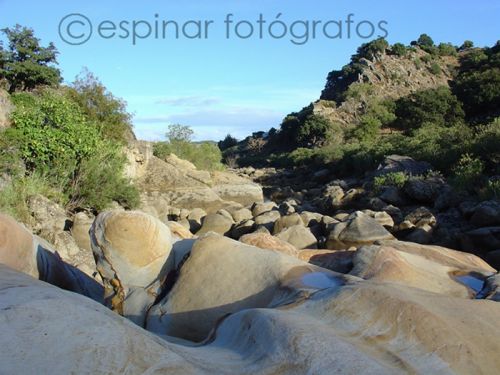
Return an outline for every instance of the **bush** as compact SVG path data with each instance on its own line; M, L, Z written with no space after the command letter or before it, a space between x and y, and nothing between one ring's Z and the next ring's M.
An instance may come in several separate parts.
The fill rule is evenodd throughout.
M322 116L313 114L306 119L304 124L299 127L298 134L298 143L304 146L309 147L320 147L324 145L330 141L333 137L332 125L329 120Z
M31 215L28 205L29 200L32 196L40 194L48 198L57 203L64 204L65 200L64 196L58 191L49 185L46 178L36 173L27 176L15 177L4 188L0 190L0 211L10 215L19 221L25 223L29 223L31 219Z
M82 112L88 121L95 124L103 137L125 143L134 138L132 130L131 120L131 116L126 110L126 104L122 99L116 98L89 70L84 70L76 79L70 88L67 89L67 94L70 99L78 104Z
M78 104L66 97L63 93L52 90L44 90L36 94L21 93L13 95L12 99L16 107L12 115L13 126L5 132L6 141L17 150L19 156L24 163L28 175L42 175L50 186L60 189L66 198L65 203L70 203L70 208L79 207L100 210L115 200L131 207L137 202L134 197L133 188L122 176L125 161L117 143L102 138L98 129L83 115ZM127 191L131 194L125 197L123 191ZM100 159L98 163L92 162L96 158ZM92 166L96 170L86 170ZM101 178L95 178L101 172ZM92 184L96 181L98 185Z
M432 38L429 35L425 34L421 34L417 41L417 45L424 48L427 47L432 47L434 46L434 42Z
M470 154L464 154L461 158L458 163L453 169L453 175L451 181L452 183L457 189L471 192L475 190L479 185L484 176L483 175L484 165L480 159Z
M228 149L237 145L238 144L238 140L230 135L229 133L224 139L224 140L218 142L218 146L221 151L224 151Z
M437 62L433 62L435 63L432 63L429 69L430 72L434 75L440 75L442 72L442 70L440 66Z
M440 57L441 56L456 56L458 55L457 50L457 48L450 43L440 43L438 47Z
M448 87L444 86L434 89L422 90L400 99L396 103L396 108L395 112L397 117L396 126L408 133L423 126L425 124L433 124L439 127L449 127L454 126L464 121L464 113L461 104L455 95L453 95Z
M359 61L359 59L364 58L369 59L367 60L372 60L385 53L385 52L389 47L389 45L385 38L380 38L364 44L358 48L357 53L353 58L353 61Z
M390 186L394 186L398 188L402 188L409 179L409 176L404 172L392 172L384 175L375 177L374 180L374 186L375 190L380 191L382 187Z
M219 148L216 144L209 142L202 142L197 144L179 140L176 140L168 142L159 142L154 145L153 150L154 155L164 161L170 154L174 154L180 158L187 160L194 164L198 169L211 171L224 169L222 162L223 157Z
M404 44L400 43L397 43L392 46L392 53L400 57L402 57L406 56L408 52L407 48Z

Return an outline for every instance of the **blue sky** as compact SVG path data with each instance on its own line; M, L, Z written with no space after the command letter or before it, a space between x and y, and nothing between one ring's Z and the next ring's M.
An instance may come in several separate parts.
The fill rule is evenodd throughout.
M436 40L460 44L468 38L480 46L494 44L499 38L500 0L439 0L400 1L392 0L252 0L123 1L40 1L0 0L0 27L10 27L17 23L32 27L44 44L52 40L60 51L59 62L66 82L71 82L84 66L96 74L113 93L127 101L129 110L134 113L134 129L140 139L160 140L171 122L193 126L197 139L222 139L228 132L241 138L255 131L277 127L284 116L318 99L328 72L345 65L358 46L367 40L353 33L348 39L345 20L350 13L353 24L365 36L371 32L368 20L376 26L374 38L382 32L377 23L385 20L383 28L387 30L389 42L409 42L425 31ZM136 20L136 35L147 35L149 26L138 21L147 21L154 31L155 21L176 21L180 27L189 20L211 21L206 39L189 39L181 35L175 40L172 28L167 28L166 38L162 39L161 26L157 39L153 30L149 38L132 40L132 24ZM65 44L58 32L60 21L70 13L83 14L93 25L92 37L85 43L80 45ZM287 37L273 39L269 36L267 26L278 18L288 26ZM240 21L251 21L255 33L247 39L235 38L235 26ZM289 34L293 23L296 37L304 34L304 21L309 21L309 41L300 46L290 40L303 41ZM343 23L343 38L333 38L339 28L333 23L328 24L329 39L322 32L322 25L335 20ZM76 37L83 35L86 26L72 24L70 31ZM226 38L226 16L233 13L230 39ZM261 13L265 22L261 40L257 21ZM115 37L110 22L102 25L101 34L109 39L99 36L98 27L104 21L112 21L116 27ZM317 28L316 39L312 38L312 21L323 21ZM187 23L186 31L191 37L196 30L194 23ZM250 27L243 22L239 27L240 34L248 33ZM129 38L118 26L121 21L129 21L123 27L129 31ZM279 33L276 23L274 35Z

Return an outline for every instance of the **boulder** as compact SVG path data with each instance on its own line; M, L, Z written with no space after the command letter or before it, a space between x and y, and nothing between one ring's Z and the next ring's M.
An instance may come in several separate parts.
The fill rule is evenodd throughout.
M322 268L345 274L350 272L353 267L353 259L356 251L345 251L323 250L307 250L300 250L298 254L299 259Z
M317 240L309 228L307 228L302 224L292 226L284 230L277 235L278 238L289 243L298 249L313 249L317 248Z
M252 214L255 219L257 217L264 213L271 211L276 211L278 210L278 206L274 202L270 201L269 202L259 203L254 203L252 207Z
M289 215L280 217L277 221L274 222L273 234L276 235L280 233L284 230L296 225L304 225L302 218L299 214L295 213Z
M416 161L411 157L396 155L390 155L385 158L384 162L380 165L375 173L376 176L378 176L390 173L400 172L404 172L410 175L416 176L423 175L428 172L432 170L432 165L426 162Z
M371 217L361 212L356 212L345 221L335 225L329 235L327 242L327 248L333 250L345 250L354 247L359 247L367 244L371 244L379 240L383 240L394 239L391 233L386 230L381 224Z
M264 198L263 195L263 191L261 186L245 178L239 177L233 173L217 171L212 173L213 187L214 192L223 200L236 202L241 204L244 206L250 205L255 202L263 202Z
M204 217L202 226L200 230L196 234L199 236L205 234L209 232L214 232L223 235L229 234L232 228L234 223L232 219L226 216L219 214L210 214Z
M68 225L69 221L63 208L42 195L37 194L29 198L28 207L33 218L33 230L37 233L54 233L64 231Z
M184 226L179 223L179 222L172 221L168 221L164 224L169 228L172 235L172 241L174 242L183 239L188 239L193 238L193 234Z
M241 223L245 221L253 219L253 216L251 211L247 208L243 208L235 210L231 211L232 217L237 224Z
M463 250L468 251L475 254L479 254L483 255L491 251L494 251L500 249L500 227L485 227L466 232L461 237L461 246Z
M75 214L73 220L73 224L71 228L70 232L76 243L80 249L90 252L92 252L90 240L90 236L89 231L91 227L94 220L82 212Z
M252 220L246 220L246 221L234 226L230 233L232 238L237 240L244 235L245 235L254 231L255 227L255 222Z
M267 249L277 251L284 254L292 256L297 257L299 252L294 246L289 243L269 234L261 233L254 233L250 234L247 234L241 237L239 241L245 244L263 249Z
M257 226L264 226L270 231L272 231L274 227L274 224L281 216L279 211L272 210L272 211L265 212L256 217L255 217L254 221Z
M107 211L99 214L90 230L91 244L96 260L98 270L104 282L105 292L105 302L111 309L133 321L138 325L143 326L146 313L162 290L161 283L174 267L174 259L170 256L172 247L172 237L170 229L159 220L141 212Z
M297 281L304 275L316 271L313 266L277 252L267 251L238 242L216 234L210 233L197 240L192 248L190 257L181 268L179 278L170 293L157 305L152 308L148 314L147 329L162 335L167 335L198 342L207 338L210 332L223 317L242 310L252 308L263 308L287 301L288 292L298 287ZM331 282L331 286L344 284L341 278L336 282ZM328 275L324 269L326 280L336 274ZM280 293L282 285L285 289Z
M479 227L487 227L500 225L500 202L496 201L485 201L476 206L472 215L471 219L471 223Z
M412 199L416 201L421 203L434 204L444 186L444 182L439 178L418 179L410 178L405 184L403 188L404 192Z
M353 262L354 267L350 274L369 280L398 283L436 293L463 298L474 298L480 291L487 277L496 272L493 268L477 256L437 246L428 246L398 241L383 241L379 246L364 246L356 251Z

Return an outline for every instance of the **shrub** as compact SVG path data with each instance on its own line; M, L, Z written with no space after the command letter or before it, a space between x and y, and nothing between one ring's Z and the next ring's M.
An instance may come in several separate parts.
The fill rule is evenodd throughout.
M440 75L442 72L442 70L440 66L437 62L433 62L430 67L429 70L433 75Z
M168 142L158 142L154 144L153 151L154 155L164 161L170 154L174 154L180 158L187 160L194 164L198 169L205 170L221 170L224 168L222 164L222 154L219 148L216 144L209 142L201 142L197 144L190 142L176 140Z
M306 120L304 124L299 128L298 133L298 142L302 145L308 147L318 147L322 146L328 142L332 137L332 133L331 124L329 120L322 116L318 115L310 115Z
M84 70L76 79L70 88L67 89L67 94L70 99L78 104L82 112L88 121L95 124L103 137L125 143L134 137L132 131L131 116L126 110L126 103L121 99L117 98L99 81L97 77L87 70Z
M500 200L500 180L498 179L496 180L489 180L483 190L481 195L483 199L491 200L490 199Z
M473 48L474 47L474 43L472 41L468 40L466 40L459 49L461 51L462 51Z
M400 57L402 57L406 56L408 52L407 48L404 44L400 43L397 43L392 46L392 53Z
M47 178L36 173L26 176L14 177L4 188L0 190L0 211L10 215L19 221L25 223L29 223L31 218L30 211L28 205L29 200L32 196L40 194L48 198L57 203L63 204L66 202L65 198L60 192L49 185Z
M484 165L480 159L470 154L464 154L461 158L458 163L453 169L452 183L457 189L467 191L473 191L479 186L483 176Z
M433 124L437 126L444 127L454 126L464 121L464 113L461 104L455 95L453 95L448 87L443 86L435 89L422 90L400 99L396 103L396 108L395 112L398 119L395 123L398 127L408 133L423 126L423 124Z
M432 38L429 35L425 34L421 34L417 41L417 45L421 47L430 47L434 46L434 42Z
M382 187L390 186L394 186L398 188L402 188L409 179L409 176L404 172L392 172L384 175L375 177L374 180L374 186L375 190L380 191Z
M389 45L385 38L380 38L367 43L360 46L357 51L357 55L353 56L353 61L357 61L362 58L365 58L369 60L372 60L385 53L385 52L389 47Z
M457 50L457 48L450 43L440 43L438 47L440 57L441 56L456 56L458 55Z
M417 58L414 59L414 63L415 67L419 70L422 68L423 64L421 59L417 57Z
M218 146L221 151L224 151L228 149L237 145L238 144L238 140L230 135L229 133L224 139L218 142Z
M12 115L13 127L6 130L5 136L10 144L18 150L19 156L26 166L26 174L31 175L37 174L44 176L50 186L62 190L72 209L76 206L100 210L115 200L132 207L136 203L131 192L127 198L122 192L135 189L122 176L125 161L123 155L118 151L118 143L102 138L98 130L82 113L78 104L69 99L61 93L53 90L45 90L35 94L21 93L13 95L13 101L16 107ZM96 158L100 158L99 163L91 163ZM96 170L86 170L93 165ZM96 180L100 186L92 184ZM96 177L101 172L100 180Z

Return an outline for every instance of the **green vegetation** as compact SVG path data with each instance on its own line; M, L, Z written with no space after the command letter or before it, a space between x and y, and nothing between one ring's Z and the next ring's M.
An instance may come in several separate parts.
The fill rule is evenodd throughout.
M224 151L233 147L237 145L238 144L238 140L229 134L224 138L224 140L218 142L218 146L221 151Z
M408 51L407 47L403 44L401 43L397 43L392 46L392 53L400 57L403 57L407 55Z
M108 139L125 143L133 138L131 120L131 116L126 110L126 103L121 99L117 98L101 83L97 77L86 69L76 78L76 80L68 90L67 95L80 106L81 110L88 120L97 125L102 136Z
M168 126L168 131L166 135L168 141L155 143L153 151L155 156L161 159L165 160L170 154L174 154L180 158L190 161L198 168L204 170L220 170L224 168L222 164L222 154L220 148L214 143L210 142L192 143L193 130L188 126L173 124Z
M383 38L379 38L368 43L366 43L360 46L357 51L357 54L353 56L353 61L358 61L362 58L365 58L369 60L373 60L380 56L380 55L384 54L389 47L389 43Z
M17 25L13 28L5 28L1 30L8 39L8 46L6 50L0 43L0 79L6 80L9 86L8 90L11 94L17 90L31 90L38 86L44 85L53 86L57 86L62 80L59 70L53 66L57 64L56 57L58 53L54 45L51 42L48 47L44 47L40 46L40 40L35 37L32 29L27 28Z
M480 181L484 178L483 176L484 166L482 161L478 158L470 154L464 154L460 159L457 164L453 169L452 182L453 185L460 190L468 191L472 191L479 186Z
M393 172L380 176L376 176L374 179L374 186L375 190L380 191L382 187L393 186L400 188L402 188L408 180L409 180L410 176L404 172Z
M433 62L430 67L429 70L433 75L440 75L442 72L441 66L436 62Z

